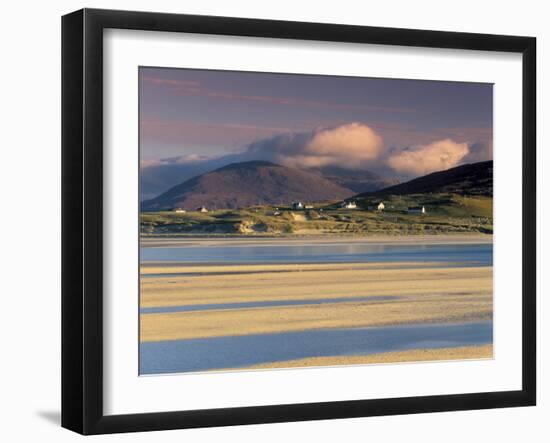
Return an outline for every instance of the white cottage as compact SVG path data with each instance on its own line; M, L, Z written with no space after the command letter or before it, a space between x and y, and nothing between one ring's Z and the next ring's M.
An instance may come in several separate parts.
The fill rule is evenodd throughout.
M378 202L380 203L376 203L369 205L368 205L367 209L370 210L374 210L383 211L385 208L385 204L382 202Z
M344 201L341 205L342 208L349 209L356 209L357 207L356 203L353 201L346 202Z
M426 212L426 210L424 206L418 206L416 207L409 207L408 209L408 213L411 214L425 214Z

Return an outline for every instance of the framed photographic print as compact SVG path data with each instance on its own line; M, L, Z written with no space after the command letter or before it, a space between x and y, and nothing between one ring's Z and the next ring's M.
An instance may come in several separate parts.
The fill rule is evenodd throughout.
M536 397L536 299L535 38L231 18L85 9L62 17L63 190L62 426L84 434L93 434L535 405Z

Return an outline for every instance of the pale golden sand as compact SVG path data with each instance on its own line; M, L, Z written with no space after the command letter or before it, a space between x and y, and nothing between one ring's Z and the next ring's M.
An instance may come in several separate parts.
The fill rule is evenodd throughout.
M150 262L141 265L141 275L144 276L163 274L162 278L172 276L175 274L182 274L182 276L194 276L199 273L212 275L221 273L234 274L268 272L292 272L350 270L382 269L427 268L446 268L455 266L459 263L447 262L398 262L394 263L388 262L354 263L318 263L290 264L245 264L247 265L221 264L217 265L209 264L184 264L180 262Z
M375 364L409 362L441 361L475 359L489 359L493 357L493 345L482 345L480 346L471 346L451 348L431 349L419 349L375 354L364 356L345 356L323 357L316 357L294 360L273 362L255 365L240 369L258 369L289 368L319 366L329 366Z
M282 265L249 265L194 267L187 268L191 275L172 275L141 278L141 307L172 306L217 303L245 302L271 300L299 300L342 297L361 297L375 295L421 295L448 294L469 295L482 293L487 294L492 291L492 267L420 268L409 268L405 266L401 269L395 264L385 264L392 269L384 269L377 265L363 264L341 264L305 265L300 264ZM156 268L154 273L167 272L185 272L184 269Z
M151 314L141 314L141 341L154 341L281 332L326 328L378 326L417 323L488 321L492 318L492 267L452 268L424 268L380 269L380 266L348 264L324 265L261 265L253 269L262 273L249 272L254 266L246 265L232 266L230 273L227 266L192 267L192 272L200 272L200 275L145 277L141 278L141 306L145 307L283 300L300 300L330 298L350 298L349 302L311 305ZM400 298L386 301L356 301L353 297L381 296L392 295Z

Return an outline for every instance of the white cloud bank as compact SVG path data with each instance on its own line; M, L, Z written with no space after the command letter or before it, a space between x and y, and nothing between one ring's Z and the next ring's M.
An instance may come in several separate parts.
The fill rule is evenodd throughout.
M333 128L315 130L309 133L284 134L254 143L248 149L247 154L254 154L286 166L302 168L313 168L333 165L347 167L358 168L370 161L377 160L384 151L384 144L381 136L368 126L361 123L350 123Z
M390 155L387 160L388 165L397 172L413 176L418 176L427 174L433 172L448 169L459 164L469 153L469 147L467 143L458 143L450 139L444 139L424 145L415 146L397 153Z

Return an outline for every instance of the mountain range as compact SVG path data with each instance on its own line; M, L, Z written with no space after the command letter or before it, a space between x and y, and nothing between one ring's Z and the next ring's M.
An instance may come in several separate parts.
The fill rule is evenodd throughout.
M315 173L283 166L265 161L250 161L231 164L192 178L172 188L155 198L142 202L141 207L143 211L157 211L181 208L188 210L193 210L202 206L209 208L239 208L261 204L275 204L288 205L293 201L301 201L308 202L328 200L340 200L354 195L354 191L346 188Z
M203 206L212 209L240 208L265 204L288 206L292 201L313 202L362 198L372 196L397 195L427 193L453 193L465 195L493 195L493 161L488 161L463 165L446 170L432 173L401 184L382 187L393 183L366 171L353 172L338 168L324 168L317 170L304 170L288 167L265 161L248 161L230 164L194 177L175 186L155 198L141 202L141 211L160 211L181 208L191 211Z
M451 193L463 195L476 195L493 196L493 160L462 165L445 170L436 172L399 184L371 192L362 193L355 197L416 194L427 193Z

